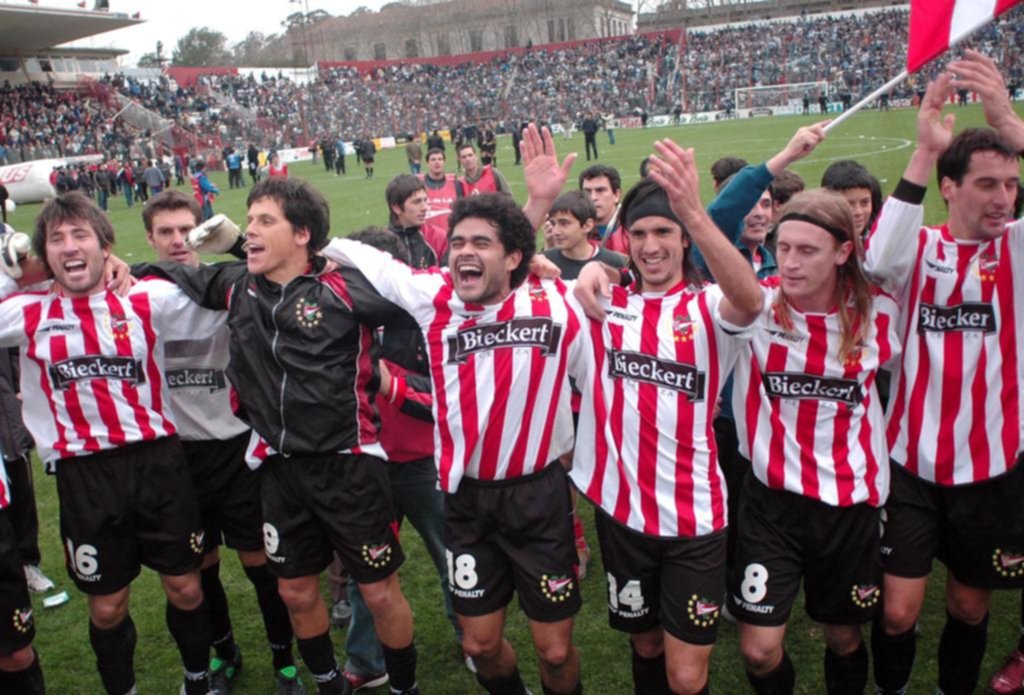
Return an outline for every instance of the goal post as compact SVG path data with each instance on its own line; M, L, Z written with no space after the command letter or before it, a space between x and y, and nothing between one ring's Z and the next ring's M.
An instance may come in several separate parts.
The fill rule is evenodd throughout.
M828 97L831 93L828 81L823 80L811 82L788 83L773 85L745 87L735 89L735 109L741 109L789 107L799 114L805 95L809 100L812 108L816 107L819 96L823 95Z

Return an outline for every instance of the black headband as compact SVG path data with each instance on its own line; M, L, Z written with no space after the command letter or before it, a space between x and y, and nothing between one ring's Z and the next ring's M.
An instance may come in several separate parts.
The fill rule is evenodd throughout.
M826 223L815 217L804 213L794 212L789 212L780 219L778 225L781 226L784 222L792 220L806 222L818 227L829 233L841 243L851 240L844 231L836 227Z
M624 221L626 229L630 228L635 221L647 217L658 216L666 218L676 223L685 230L685 226L672 210L665 191L660 189L654 191L640 201L629 205L625 212Z

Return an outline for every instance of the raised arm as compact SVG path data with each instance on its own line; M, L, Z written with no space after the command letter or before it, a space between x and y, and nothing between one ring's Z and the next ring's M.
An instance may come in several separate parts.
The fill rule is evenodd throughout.
M967 89L978 94L981 98L987 123L999 132L1000 136L1019 153L1024 153L1024 122L1012 106L1004 79L994 61L979 52L968 49L961 60L951 62L946 69L954 75L950 85L955 89Z
M523 172L528 194L528 198L523 210L535 230L540 228L550 207L561 192L577 155L574 153L568 154L563 162L559 164L554 142L549 130L545 127L539 131L535 123L531 123L523 132L523 136L520 144Z

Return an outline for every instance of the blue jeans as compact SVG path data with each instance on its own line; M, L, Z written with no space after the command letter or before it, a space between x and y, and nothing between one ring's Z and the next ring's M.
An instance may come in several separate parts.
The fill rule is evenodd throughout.
M205 221L211 218L214 214L212 204L209 199L204 197L204 201L201 207L202 215L202 220Z
M100 209L106 211L107 209L108 191L100 187L97 191L97 201Z
M127 205L129 208L133 206L133 186L126 181L122 181L122 191L126 199Z
M615 140L614 129L610 128L607 129L607 130L609 142L610 145L615 145Z
M436 468L432 457L406 463L388 463L388 471L398 519L406 518L419 533L438 572L447 615L455 630L456 638L461 645L461 632L452 606L445 559L444 530L444 497L438 486ZM352 609L352 616L347 633L345 670L363 676L386 672L382 649L375 632L373 617L363 599L355 581L350 578L348 582L348 596Z

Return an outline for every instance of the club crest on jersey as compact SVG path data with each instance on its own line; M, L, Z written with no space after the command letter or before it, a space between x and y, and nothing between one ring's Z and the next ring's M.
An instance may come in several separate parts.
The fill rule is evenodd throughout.
M531 284L528 291L531 300L535 302L546 302L548 298L546 292L543 287L538 284ZM473 192L477 194L477 191Z
M570 577L566 575L552 575L542 574L540 584L542 592L546 598L553 602L563 602L571 596L574 586L574 580Z
M922 335L932 332L971 332L994 333L996 329L996 317L994 308L991 304L983 302L966 302L961 304L946 306L940 306L924 303L920 304L917 329L918 334Z
M687 608L688 617L696 626L705 628L714 626L718 619L721 613L721 607L719 603L710 599L693 594L688 601Z
M675 342L688 342L694 339L697 326L687 315L674 315L672 322L673 337Z
M980 279L987 282L994 282L996 278L996 274L999 266L999 259L995 256L988 252L984 252L978 257L975 272Z
M383 568L389 564L392 558L393 550L390 543L383 543L374 545L363 545L361 552L364 562L371 567L375 569Z
M322 319L322 310L318 303L307 300L304 298L298 301L295 312L298 324L304 328L313 328L319 325Z
M563 328L548 317L521 317L502 322L483 324L461 328L453 335L448 338L448 363L463 363L474 353L509 347L514 348L538 348L543 356L556 355Z
M705 374L692 365L659 358L639 352L608 350L608 368L610 376L651 384L681 392L693 401L704 401L705 381Z
M854 407L863 401L864 394L860 383L854 379L830 378L802 373L780 372L768 372L763 375L763 384L768 395L773 398L801 400L823 400L839 402Z
M189 546L193 553L198 554L203 554L205 531L195 531L190 534L189 541Z
M21 634L27 634L33 626L33 609L30 607L22 609L15 609L12 614L12 625L15 631Z
M1004 578L1018 578L1024 575L1024 552L1010 551L998 548L993 552L993 565L997 573Z
M116 340L124 340L130 337L131 322L129 318L122 314L118 314L110 313L104 320L104 325L109 336Z
M879 601L880 597L880 587L876 584L863 585L859 584L854 584L851 590L851 598L853 603L860 608L869 608L876 605Z

